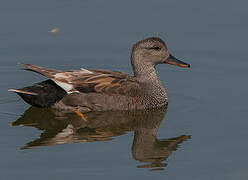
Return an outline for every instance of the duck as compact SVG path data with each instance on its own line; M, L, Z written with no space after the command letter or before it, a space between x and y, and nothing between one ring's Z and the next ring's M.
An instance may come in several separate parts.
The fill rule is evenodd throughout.
M131 52L131 62L133 73L133 75L117 71L113 71L100 69L86 69L82 68L77 70L72 70L64 71L46 68L34 65L21 63L25 70L34 72L44 76L49 79L20 89L9 89L8 91L17 93L24 101L32 106L47 108L52 108L64 110L70 110L79 112L102 111L136 110L160 108L168 104L168 95L157 74L156 70L156 66L160 64L168 64L178 66L178 67L189 68L190 64L184 62L178 59L169 53L167 46L161 38L157 37L150 37L133 44Z

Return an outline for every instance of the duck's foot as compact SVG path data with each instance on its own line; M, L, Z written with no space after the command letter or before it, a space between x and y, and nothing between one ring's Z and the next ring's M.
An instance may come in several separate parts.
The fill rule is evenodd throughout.
M88 121L84 115L78 110L73 111L79 116L86 122L88 122Z

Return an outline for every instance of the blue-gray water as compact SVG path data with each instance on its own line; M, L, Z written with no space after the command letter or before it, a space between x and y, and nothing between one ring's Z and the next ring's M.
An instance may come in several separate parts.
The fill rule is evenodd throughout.
M243 0L199 1L195 0L181 1L163 0L148 1L116 1L112 0L106 1L53 1L11 0L1 1L0 10L0 141L0 179L8 180L17 179L101 179L150 179L227 180L235 179L244 180L248 178L247 135L248 118L247 93L248 89L247 80L248 75L247 46L248 17L247 2ZM160 78L166 87L169 95L169 103L168 112L158 128L158 134L156 138L160 140L181 137L188 135L192 137L175 147L162 163L168 165L153 172L151 168L138 168L148 163L138 161L133 154L135 148L133 144L135 126L128 124L126 129L108 130L104 135L113 140L105 141L101 137L91 136L88 140L83 131L83 138L79 135L73 139L58 141L48 137L43 145L39 141L46 132L46 124L39 123L38 119L45 115L35 110L34 124L19 123L25 126L10 126L14 122L20 118L29 107L15 94L6 91L11 88L19 88L45 79L31 72L20 71L17 62L30 63L52 68L61 69L94 68L109 69L132 73L129 61L131 45L137 41L150 36L159 36L167 42L170 51L177 57L192 65L192 69L182 69L167 65L160 65L158 69ZM57 119L53 121L53 115L49 114L53 134L59 126L63 136L63 129L67 126L61 118L61 126ZM37 140L42 146L26 149L22 148ZM53 36L47 32L56 27L62 31L58 36ZM92 137L97 139L93 142L88 142ZM27 117L32 117L32 111Z

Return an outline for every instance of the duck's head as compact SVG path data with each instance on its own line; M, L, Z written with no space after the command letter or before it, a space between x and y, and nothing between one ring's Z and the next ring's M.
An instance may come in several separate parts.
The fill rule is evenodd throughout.
M148 65L152 65L154 66L158 64L169 64L181 67L188 68L190 67L190 64L184 62L177 59L173 56L170 54L164 41L157 37L151 37L140 41L133 45L131 56L131 61L133 66L138 66L138 64Z

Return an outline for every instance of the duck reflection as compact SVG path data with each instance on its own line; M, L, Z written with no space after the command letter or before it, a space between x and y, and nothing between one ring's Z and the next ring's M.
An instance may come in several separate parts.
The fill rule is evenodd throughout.
M84 120L75 113L50 109L31 107L18 119L11 124L14 126L31 126L43 131L39 138L26 144L22 149L32 148L39 146L48 146L56 144L85 142L106 141L113 139L113 137L122 135L134 130L134 138L132 146L132 154L134 159L147 164L136 166L139 168L150 168L153 170L162 170L167 164L163 163L170 155L173 151L177 150L178 145L191 137L184 135L168 139L157 139L157 135L158 129L167 112L167 106L160 109L145 111L128 111L106 112L91 112L85 114L87 121Z

